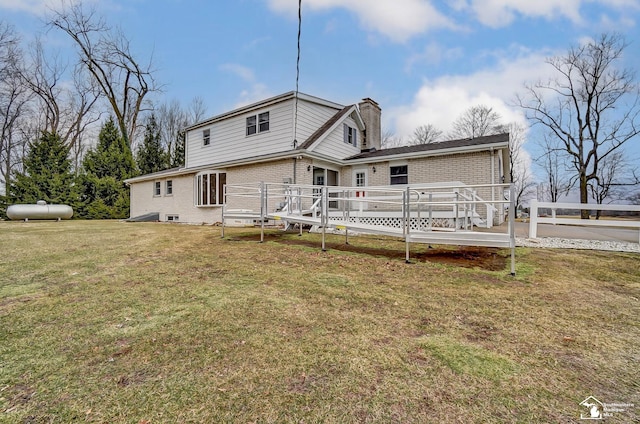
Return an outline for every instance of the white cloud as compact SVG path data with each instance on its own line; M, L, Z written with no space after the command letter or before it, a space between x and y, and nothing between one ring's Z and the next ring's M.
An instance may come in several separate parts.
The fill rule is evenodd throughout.
M86 4L91 3L99 4L102 8L110 7L113 8L112 1L98 0L15 0L0 0L0 9L4 9L14 11L25 12L41 16L46 14L52 10L60 10L67 6L81 2Z
M431 80L426 80L415 95L411 104L389 109L383 112L394 128L397 136L404 137L410 136L416 127L426 124L432 124L447 134L452 128L452 123L469 107L482 104L492 108L502 116L504 123L517 122L526 125L523 111L511 105L515 94L522 91L524 82L544 79L552 70L544 63L548 53L538 52L518 55L514 58L503 57L493 68L484 69L469 75L447 75Z
M254 71L247 67L238 64L229 63L218 66L218 68L222 71L231 73L241 79L250 86L242 90L239 95L239 100L233 107L241 107L267 98L273 95L266 85L257 81Z
M580 7L583 0L537 0L533 1L529 0L471 0L471 7L477 16L478 20L485 25L493 27L499 27L509 25L514 19L516 14L530 17L552 19L558 16L564 16L575 22L580 21Z
M62 4L63 0L0 0L0 9L6 9L14 11L21 11L41 15L47 13L52 7L56 7Z
M397 42L403 42L414 36L434 29L447 28L452 29L456 27L453 21L438 11L428 0L306 0L303 4L303 20L305 8L318 11L328 10L334 8L343 8L357 15L362 26L369 30L378 32ZM297 0L268 0L268 4L272 10L290 15L297 15Z
M617 9L621 11L632 9L639 10L640 6L638 0L469 0L467 1L457 1L454 7L458 10L467 10L472 12L482 24L492 27L501 27L508 26L519 16L531 18L543 18L549 20L553 20L559 17L564 17L575 23L583 23L582 8L588 4L597 3L600 7Z
M220 70L231 73L236 76L247 82L255 82L255 76L254 72L249 68L238 64L228 63L227 64L223 64L219 66Z
M260 101L268 98L274 95L268 88L265 84L257 83L253 83L249 89L242 90L239 97L239 101L236 103L235 107L240 107Z
M405 71L410 72L415 65L423 63L430 64L439 64L445 61L457 60L463 57L464 53L463 49L458 47L454 48L447 48L436 42L429 42L424 48L422 52L413 55L408 58L406 62Z

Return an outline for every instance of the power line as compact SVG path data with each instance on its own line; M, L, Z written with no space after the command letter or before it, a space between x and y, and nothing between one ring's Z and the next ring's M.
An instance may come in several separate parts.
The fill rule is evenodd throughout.
M301 48L300 44L301 36L302 12L302 0L298 0L298 22L297 45L296 75L295 91L294 118L294 138L293 145L294 149L297 148L297 131L298 109L299 80L300 72L300 62Z

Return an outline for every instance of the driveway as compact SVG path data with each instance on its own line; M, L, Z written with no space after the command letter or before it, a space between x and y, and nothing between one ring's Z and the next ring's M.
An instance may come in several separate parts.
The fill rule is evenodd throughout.
M605 227L594 227L566 225L538 224L537 234L538 238L551 237L555 238L576 239L591 240L612 241L638 243L640 239L640 231L637 229L628 229ZM515 228L516 236L521 237L528 238L529 234L529 223L516 222Z

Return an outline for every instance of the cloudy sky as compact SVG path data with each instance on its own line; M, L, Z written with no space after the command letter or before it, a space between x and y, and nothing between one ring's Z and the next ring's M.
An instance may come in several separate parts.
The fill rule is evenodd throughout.
M523 82L546 78L550 71L544 58L564 53L571 45L613 30L621 32L631 44L626 52L625 65L640 70L640 34L637 21L640 16L640 0L303 0L300 91L344 104L354 103L369 96L382 105L384 129L406 137L419 125L430 123L446 132L455 118L470 106L481 104L493 107L507 121L523 121L522 112L511 105L515 94L522 90ZM153 57L159 81L166 86L160 100L177 99L186 104L195 96L202 96L211 116L238 106L295 89L297 17L297 0L91 0L110 23L120 26L131 40L133 49L140 57ZM24 41L46 31L41 19L48 7L59 4L63 0L0 0L0 18L8 21L22 31ZM63 52L70 46L62 34L49 31L44 38L50 46Z

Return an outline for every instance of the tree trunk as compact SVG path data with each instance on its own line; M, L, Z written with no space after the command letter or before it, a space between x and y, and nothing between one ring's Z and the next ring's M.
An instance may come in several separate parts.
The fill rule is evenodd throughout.
M584 204L588 203L588 188L586 175L582 171L580 174L580 203ZM590 219L589 213L591 212L587 209L581 211L581 219Z

